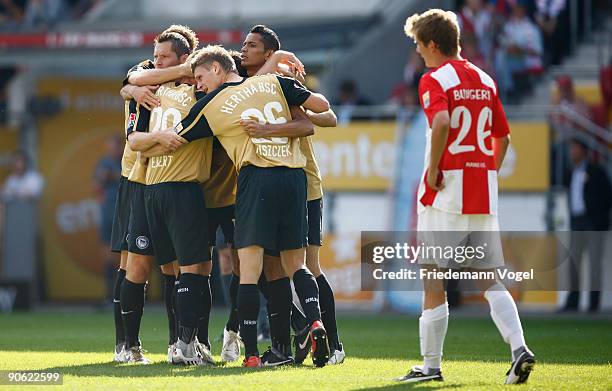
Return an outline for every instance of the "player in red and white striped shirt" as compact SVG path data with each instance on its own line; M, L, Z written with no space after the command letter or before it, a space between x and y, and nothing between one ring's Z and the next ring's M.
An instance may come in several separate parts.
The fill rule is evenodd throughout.
M482 261L462 263L457 259L420 259L418 263L443 268L466 267L483 271L503 266L497 214L497 171L503 161L509 142L509 127L499 98L496 84L489 75L459 56L459 29L456 15L449 11L432 9L420 15L416 14L407 19L405 29L407 35L415 40L417 51L432 70L421 78L419 89L420 101L427 117L427 146L424 171L418 194L418 237L433 238L437 245L461 244L457 242L448 243L454 237L464 238L468 235L488 235L487 242L500 251ZM410 382L443 380L441 373L441 358L448 322L448 307L443 279L423 279L424 295L422 315L419 320L421 353L424 358L424 365L415 367L397 381ZM506 384L522 383L526 381L535 362L534 356L526 346L520 319L513 298L500 282L493 279L479 281L479 285L489 303L492 317L504 340L511 345L513 362L506 379ZM431 231L460 231L459 236L453 232L442 235Z

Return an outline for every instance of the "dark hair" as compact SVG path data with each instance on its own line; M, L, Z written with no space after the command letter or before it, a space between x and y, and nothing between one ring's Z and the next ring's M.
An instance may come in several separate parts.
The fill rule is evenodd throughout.
M226 49L219 45L208 45L207 47L199 50L194 54L190 64L193 72L198 66L210 67L214 61L218 62L224 71L229 73L236 70L234 61L230 53Z
M234 61L236 68L237 73L241 76L244 77L248 77L248 74L246 68L244 68L241 64L241 53L235 50L229 50L228 52Z
M417 40L426 45L433 41L438 47L441 53L449 57L457 55L459 48L459 27L457 17L452 11L446 11L439 9L431 9L421 14L414 14L407 19L404 29L407 36Z
M281 46L280 41L276 33L271 29L264 25L256 25L251 28L250 33L256 33L261 36L265 51L266 50L271 50L275 51L279 50Z
M157 36L154 41L156 44L164 42L171 42L172 47L172 51L179 57L186 54L188 55L192 52L190 48L190 44L188 40L184 36L177 32L172 32L164 31Z
M166 29L163 33L169 33L173 32L182 35L187 41L189 45L190 53L197 49L199 42L197 35L192 29L184 25L173 24Z

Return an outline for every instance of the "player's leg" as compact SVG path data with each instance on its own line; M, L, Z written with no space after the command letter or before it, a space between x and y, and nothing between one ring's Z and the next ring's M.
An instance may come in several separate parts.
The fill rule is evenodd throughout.
M239 263L233 259L238 257L235 249L228 247L221 250L226 254L223 256L230 265L227 265L229 273L227 285L228 287L228 296L230 307L229 316L223 331L223 343L221 353L221 360L227 362L232 362L240 359L241 349L241 341L239 335L239 326L237 304L237 297L239 285L239 277L235 272L234 266L239 269ZM220 261L222 252L220 250Z
M148 364L149 360L144 357L139 336L141 323L144 307L146 282L152 266L153 261L152 257L129 252L126 274L124 281L121 288L121 307L126 336L126 347L128 362Z
M212 296L210 284L210 277L212 270L212 262L205 262L203 269L204 283L202 288L201 313L198 323L198 331L197 336L200 343L204 344L209 352L211 347L209 337L209 326L210 314L212 307Z
M263 262L263 248L258 246L249 246L238 249L238 254L240 261L240 285L238 295L238 312L241 337L244 343L245 349L245 359L242 366L253 367L257 367L261 365L257 343L257 321L260 303L257 283L262 272Z
M294 362L301 364L307 357L311 347L308 324L306 317L293 301L293 292L291 289L291 283L282 265L279 251L265 250L264 255L264 272L266 283L266 290L262 289L260 280L260 290L264 295L268 301L268 314L274 314L274 316L270 316L270 333L272 337L272 346L277 351L282 351L287 360L291 355L290 345L288 349L284 344L286 337L291 335L290 325L293 329L295 336L293 340L293 344L295 351ZM289 307L286 306L286 300L289 300ZM275 302L281 300L280 304ZM290 318L290 322L286 321Z
M420 350L423 357L423 366L413 366L406 375L396 379L397 381L406 382L439 381L443 380L441 372L441 361L444 341L448 325L448 307L446 296L444 279L428 278L426 273L423 282L423 307L421 316L419 320ZM449 239L447 235L437 231L463 231L468 228L465 219L461 220L459 215L451 215L432 208L428 207L418 215L417 228L418 233L417 242L430 246L443 246L448 244ZM447 266L440 259L419 258L418 262L425 272L435 269L442 270ZM462 224L466 225L465 229Z
M154 253L144 203L144 196L145 186L135 183L131 184L131 201L130 216L128 226L128 259L126 277L123 283L121 293L121 300L122 314L126 331L126 349L129 362L148 363L148 360L144 357L139 338L140 325L144 308L145 288L148 277L154 261Z
M345 355L343 347L340 342L337 328L334 293L331 286L321 268L319 256L322 243L322 211L323 205L322 198L313 200L307 202L308 224L308 246L306 250L306 266L313 274L318 284L322 320L328 335L331 352L329 364L338 364L344 361Z
M345 354L342 343L340 343L336 320L335 300L332 288L321 268L319 260L319 254L320 246L316 245L309 245L306 250L306 266L313 274L317 282L319 289L319 296L322 320L328 335L331 353L330 359L328 363L333 365L342 363L345 358Z
M127 261L127 243L126 239L128 231L128 225L130 205L128 179L122 176L119 183L118 194L113 217L113 221L111 233L111 251L120 253L120 264L116 272L112 294L113 298L113 310L116 335L114 357L113 361L118 362L125 362L125 332L121 313L120 298L121 286L125 277Z
M208 322L211 307L210 274L212 267L210 256L208 233L208 219L207 212L200 187L194 183L169 183L162 186L161 193L164 209L163 213L177 258L180 268L179 287L177 295L177 301L179 316L178 338L172 362L193 365L213 362L208 339ZM200 341L197 335L201 335L204 340Z
M177 338L177 321L175 304L176 302L176 292L178 280L174 270L174 263L172 262L159 266L162 274L162 292L168 323L168 362L171 362L172 354L173 353Z
M265 366L276 366L290 364L294 362L291 350L291 343L290 332L291 324L290 320L292 309L292 291L290 281L283 268L279 257L264 254L263 278L260 277L260 281L266 281L265 289L260 289L267 301L267 310L270 327L271 343L272 347L262 355L262 364Z
M485 298L489 304L491 317L505 342L510 345L513 363L507 374L506 384L518 384L523 383L527 380L532 369L535 363L535 358L532 352L527 347L518 311L514 299L502 283L492 280L479 280L479 287L483 290Z
M120 264L116 274L113 292L113 311L116 335L115 336L115 349L113 362L125 362L125 331L121 311L120 296L122 284L125 278L127 265L127 251L121 251L120 258Z
M223 331L223 341L221 353L221 360L225 362L232 362L238 360L240 356L241 342L239 334L239 326L237 302L238 300L238 290L240 281L239 274L239 262L237 252L233 247L234 239L234 230L235 206L231 205L225 207L209 209L209 235L211 236L210 243L216 242L213 238L213 232L216 237L217 226L221 228L226 247L219 250L219 259L221 267L223 267L222 261L230 264L224 266L230 271L228 280L228 293L230 305L230 309L229 316ZM225 252L225 256L221 255Z
M277 249L277 233L279 229L280 217L284 211L279 205L279 199L282 192L282 168L261 168L253 166L247 166L242 168L238 176L237 183L235 231L235 246L238 250L238 257L240 261L240 284L238 298L238 308L240 333L245 347L245 359L242 366L249 367L257 367L262 365L257 348L257 320L260 306L259 291L257 284L262 273L264 248Z
M484 297L489 302L491 316L504 341L510 345L513 363L507 374L506 384L514 384L523 383L527 380L535 362L535 358L532 352L527 348L518 311L513 298L504 285L494 279L489 280L482 279L477 281L480 289L484 292ZM494 269L505 265L501 240L499 233L499 223L496 215L469 215L470 244L487 245L486 258L473 263L472 267L480 271L494 272Z
M311 350L314 364L318 366L324 366L330 358L329 345L326 331L321 320L318 286L312 273L306 268L305 261L308 229L307 224L306 179L304 171L300 169L287 169L282 172L284 178L283 185L280 190L284 197L279 200L279 206L283 213L278 236L278 248L281 252L281 260L286 273L292 278L297 295L309 325L309 329L312 346Z
M404 376L396 379L397 381L404 382L439 381L443 380L441 372L441 363L444 340L446 335L448 324L448 305L446 301L446 296L443 280L435 279L423 279L424 294L423 299L423 308L419 323L420 349L424 361L422 366L415 366Z
M240 263L237 250L233 248L231 250L232 275L229 287L230 305L230 313L226 325L225 329L233 332L238 333L239 331L238 310L237 307L238 295L238 291L240 283Z

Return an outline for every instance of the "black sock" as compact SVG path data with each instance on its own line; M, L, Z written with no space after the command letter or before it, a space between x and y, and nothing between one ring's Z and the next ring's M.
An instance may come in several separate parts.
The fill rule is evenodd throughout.
M231 306L230 292L229 291L231 283L232 278L232 274L229 274L225 275L221 275L221 281L223 288L223 294L224 304L227 308Z
M295 334L298 334L305 330L308 326L308 322L304 314L298 306L292 301L291 318L291 326L293 329Z
M162 280L163 284L162 289L164 301L168 322L169 340L168 344L170 345L176 342L176 335L177 331L176 326L176 315L174 305L175 301L173 297L174 295L176 278L173 274L171 275L162 274Z
M226 329L231 331L238 332L239 331L238 308L238 295L240 279L238 275L232 274L231 281L229 288L230 302L230 314L226 325Z
M178 290L180 286L180 273L179 275L175 281L171 299L172 299L172 303L174 310L174 317L175 323L174 328L176 331L176 337L178 340L178 332L180 321L180 314L177 297L178 297Z
M335 301L333 291L324 274L322 274L316 279L319 289L319 294L321 314L323 323L328 335L328 339L330 344L330 348L333 349L340 350L340 344L337 329L335 307Z
M137 284L132 282L125 278L122 284L120 297L122 316L125 328L126 342L126 349L131 347L140 345L139 334L144 305L145 287L145 283Z
M125 342L125 331L122 318L120 300L121 286L127 272L123 269L118 269L116 273L116 277L113 292L113 301L114 317L116 336L116 345L120 344Z
M204 276L198 274L188 273L182 273L180 277L180 286L177 292L177 302L178 302L181 334L180 338L185 343L190 343L195 335L198 326L198 322L201 315L202 305L202 290L204 283ZM182 339L189 336L189 340Z
M264 274L262 273L258 281L257 286L259 290L265 299L268 300L269 297L268 282L266 279Z
M209 321L212 304L212 297L210 283L210 276L204 276L204 282L202 292L202 310L198 324L198 338L199 342L204 343L210 350L209 333Z
M292 303L292 292L289 278L285 277L280 279L268 282L268 290L270 299L268 301L268 313L270 325L270 331L272 342L274 347L290 347L290 318ZM286 349L281 350L286 354Z
M300 269L292 275L295 288L308 323L309 326L316 321L321 320L321 316L319 306L319 300L318 287L314 276L306 269Z
M240 284L238 296L238 312L240 329L240 333L245 346L245 353L246 357L258 355L257 342L257 321L260 303L259 296L259 292L256 284Z

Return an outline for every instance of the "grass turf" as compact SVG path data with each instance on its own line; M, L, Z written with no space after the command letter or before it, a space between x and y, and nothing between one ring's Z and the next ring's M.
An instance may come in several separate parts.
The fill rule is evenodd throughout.
M339 316L338 323L347 356L345 364L316 369L308 358L305 366L255 370L241 368L239 363L215 367L174 367L164 362L166 352L167 334L165 315L159 310L146 310L140 334L143 344L154 364L147 366L131 366L111 363L114 334L112 313L65 312L57 313L48 312L0 315L0 370L37 370L58 371L64 375L64 385L50 389L99 390L142 389L148 391L174 389L266 390L270 389L295 390L310 389L319 391L330 390L369 389L373 390L420 389L494 390L503 388L504 375L510 365L509 348L503 342L491 320L487 318L450 317L443 367L444 382L413 385L393 383L393 378L404 374L411 365L420 363L417 317L370 314ZM556 319L528 318L523 320L527 340L538 361L528 383L519 389L550 390L612 389L612 321L560 317ZM224 312L214 312L211 321L211 336L214 354L219 358L221 343L218 339L226 317ZM27 390L35 390L38 386L25 386ZM260 345L262 353L267 345ZM20 389L12 385L9 390Z

